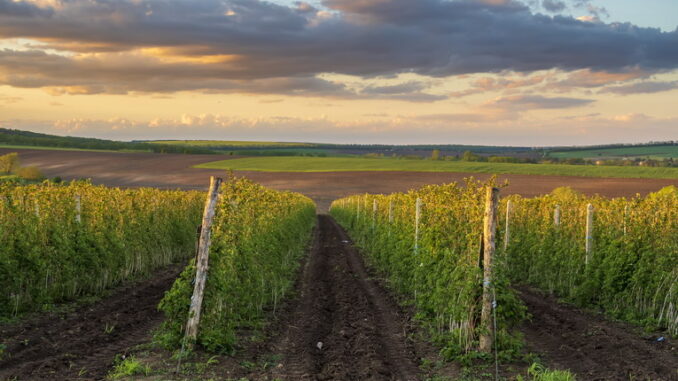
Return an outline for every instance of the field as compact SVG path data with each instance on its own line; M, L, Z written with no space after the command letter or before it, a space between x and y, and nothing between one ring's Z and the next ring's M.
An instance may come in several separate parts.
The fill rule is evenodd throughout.
M159 141L147 141L146 143L169 145L194 146L201 147L224 148L268 148L289 148L312 147L317 145L310 143L278 142L254 141L236 141L204 140L161 140Z
M678 179L678 168L656 168L634 167L559 165L545 164L525 164L422 160L351 158L290 157L286 158L260 157L218 161L197 165L197 168L249 171L280 172L331 172L354 171L377 171L447 172L539 175L627 178L645 178Z
M336 202L331 215L313 216L311 202L304 196L270 191L248 181L227 182L212 232L214 248L204 312L205 323L196 352L182 358L181 340L195 267L189 262L154 270L152 276L108 290L97 290L94 302L62 308L52 303L44 310L36 298L63 294L42 292L46 273L73 260L74 273L87 273L88 262L76 255L83 241L36 272L33 291L20 299L35 314L0 324L0 379L41 377L100 379L108 375L130 379L262 379L489 380L494 372L493 358L476 354L477 333L468 317L479 311L474 301L480 289L477 268L481 189L461 186L425 187L430 184L461 183L470 175L486 182L489 173L360 170L356 171L314 172L270 172L238 169L233 173L273 189L300 192L314 200L320 213L327 212L332 201L355 194L386 194L413 191L394 196L379 196L379 224L371 222L371 201L362 206L361 220L355 220L355 209L338 210ZM543 366L571 371L579 379L670 379L678 365L670 332L650 323L666 324L660 304L635 304L637 294L614 294L630 283L634 292L649 287L642 300L669 284L675 254L673 205L662 215L651 213L663 203L641 198L666 186L678 186L678 179L605 178L504 173L496 181L511 183L500 191L522 210L514 227L510 266L523 277L503 279L516 287L498 291L499 373L508 380L532 380L547 372ZM145 187L205 190L209 175L227 176L223 169L193 168L216 159L226 163L242 160L234 156L0 149L0 154L17 150L24 165L38 165L49 177L91 178L93 183L130 188ZM579 275L576 265L563 259L578 256L581 220L558 233L542 229L544 213L530 211L551 209L554 196L543 196L564 184L584 193L574 201L563 201L563 223L576 216L564 207L594 202L602 211L609 204L597 195L632 198L635 211L627 241L605 240L589 281L585 288L569 288L569 279ZM66 205L66 214L50 213L41 220L48 233L28 229L34 219L31 197L14 197L11 211L30 210L23 220L5 220L25 227L8 231L30 231L53 248L82 233L76 223L62 224L62 220L73 221L73 191L55 205ZM396 230L391 230L384 215L387 197L411 201L417 196L426 197L420 257L410 256L414 203L400 204ZM106 211L88 232L94 252L105 246L114 218L106 218ZM627 254L634 241L644 263L662 263L655 272L645 265L631 266L633 255L616 255L615 249ZM22 285L21 266L8 268L14 283ZM653 217L662 223L653 231L666 233L665 238L646 229ZM370 162L427 163L431 161L364 159ZM562 281L550 286L548 272L560 272ZM606 312L616 318L632 321L639 326L619 322L590 310ZM562 304L547 291L553 291L578 305ZM130 226L130 237L113 241L144 240ZM191 245L183 240L184 259L193 256ZM623 203L615 202L613 217L624 213ZM615 237L622 225L612 225L607 237ZM135 222L133 203L124 213ZM136 225L150 226L147 215ZM32 253L34 260L53 251ZM99 206L115 211L116 202ZM7 296L12 302L18 293L9 291ZM16 314L11 302L5 311ZM550 243L562 249L549 251ZM65 278L63 291L71 290ZM39 188L27 188L27 196ZM168 231L156 223L159 233ZM525 311L534 317L524 321ZM645 334L637 326L650 327ZM605 294L589 293L600 288ZM630 269L643 270L637 276Z
M587 149L568 151L555 151L549 152L549 155L557 158L579 158L596 160L601 159L647 158L654 159L678 158L678 145L671 145L669 146L650 146L634 147L612 148Z

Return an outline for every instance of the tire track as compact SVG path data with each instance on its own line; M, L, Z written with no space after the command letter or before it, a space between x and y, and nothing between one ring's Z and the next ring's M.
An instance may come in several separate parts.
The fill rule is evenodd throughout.
M407 381L419 379L413 348L406 343L406 329L396 306L391 303L384 290L369 278L363 262L344 231L329 216L319 215L318 227L311 254L304 271L299 300L289 317L289 324L280 336L272 340L271 351L283 354L283 359L279 365L260 377L281 378L287 380L400 380Z

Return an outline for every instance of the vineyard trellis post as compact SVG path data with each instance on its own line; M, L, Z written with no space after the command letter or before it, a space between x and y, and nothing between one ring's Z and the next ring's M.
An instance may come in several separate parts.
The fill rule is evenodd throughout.
M554 225L556 228L560 226L560 222L561 214L560 216L561 211L560 209L560 205L556 204L558 205L555 205L554 214Z
M593 219L594 215L594 209L593 205L589 203L587 206L586 234L585 249L586 255L585 262L588 266L589 261L590 263L592 249L593 239L593 233L594 223Z
M512 204L511 200L507 200L506 211L505 227L504 246L504 250L505 252L508 248L509 241L510 239L510 211L511 213Z
M629 206L627 203L624 208L623 227L623 235L626 236L627 234L627 221L629 213Z
M186 327L185 337L188 345L192 346L197 337L199 323L202 304L207 277L209 254L209 249L211 241L211 236L210 232L217 204L219 192L219 188L222 182L222 178L215 178L213 175L210 179L210 185L208 195L204 209L199 241L197 262L196 263L196 271L195 284L188 316L188 321Z
M378 207L376 197L374 200L373 198L372 223L372 228L374 231L376 224L376 219Z
M80 224L81 222L81 196L79 195L75 195L75 213L76 211L75 219L76 223Z
M488 187L486 196L483 237L484 237L483 248L483 289L482 298L481 325L483 332L480 336L479 350L486 353L490 353L492 348L492 340L495 334L495 330L491 320L492 310L495 306L496 302L493 297L492 287L494 287L493 280L493 262L495 250L496 226L496 222L498 198L499 189L494 187Z
M414 250L415 254L418 253L419 243L419 228L421 213L421 206L422 202L420 198L416 198L415 211L415 235Z
M393 211L393 200L389 200L388 218L389 223L393 223L394 218Z

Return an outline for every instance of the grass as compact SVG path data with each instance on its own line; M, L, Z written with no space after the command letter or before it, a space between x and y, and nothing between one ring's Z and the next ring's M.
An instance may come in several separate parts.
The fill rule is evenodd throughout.
M678 158L678 145L668 145L664 146L644 146L634 147L612 148L588 149L571 151L553 152L549 153L549 156L560 158L573 158L596 159L611 159L634 158L649 158L653 159Z
M122 378L126 377L142 375L144 376L148 376L152 373L152 369L148 365L144 365L133 356L130 356L118 363L109 374L108 378L113 380Z
M196 168L219 169L228 169L246 171L286 172L336 172L359 171L395 171L440 172L545 175L625 178L647 178L678 179L678 168L601 166L560 165L554 164L525 164L418 160L403 160L387 158L380 159L331 157L257 157L209 162L195 166Z
M155 144L178 145L186 146L209 147L279 147L287 147L291 148L300 147L313 147L316 145L309 143L279 142L255 141L230 141L208 140L169 140L163 141L148 141L145 143Z
M26 145L10 145L0 144L0 149L21 149L44 150L67 151L74 151L97 152L113 152L126 153L135 152L150 152L146 150L129 150L131 149L123 150L115 150L93 149L72 148L64 147L36 146Z

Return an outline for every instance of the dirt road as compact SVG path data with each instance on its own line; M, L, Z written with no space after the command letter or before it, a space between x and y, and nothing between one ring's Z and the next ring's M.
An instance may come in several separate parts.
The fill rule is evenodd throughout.
M406 339L406 320L382 288L369 278L361 258L342 229L328 216L322 214L319 218L318 232L298 290L300 295L282 331L269 342L268 349L271 353L283 355L279 365L263 374L249 375L251 379L319 380L419 380L418 362L414 347Z

